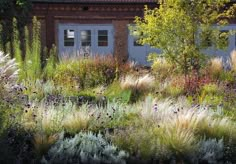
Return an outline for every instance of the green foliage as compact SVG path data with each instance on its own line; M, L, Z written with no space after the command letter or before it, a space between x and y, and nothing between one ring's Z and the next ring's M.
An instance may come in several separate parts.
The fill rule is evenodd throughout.
M97 57L93 57L86 59L79 59L77 60L71 59L67 61L63 61L59 63L56 67L55 73L54 80L56 83L64 86L71 85L70 88L71 86L74 91L74 88L81 89L88 88L103 84L109 84L114 80L116 76L115 71L115 61L113 57L103 57L95 56Z
M222 81L229 82L227 83L234 84L235 82L235 74L232 72L226 71L225 71L221 72L221 74L219 76L219 80Z
M41 26L39 21L38 21L36 17L33 18L32 38L32 42L31 57L30 61L32 62L32 74L28 77L32 78L33 81L41 75L41 61L40 57L41 53L41 39L40 26Z
M73 138L60 138L55 145L53 145L51 149L49 151L46 157L43 158L41 162L44 163L86 163L90 164L95 163L117 163L122 164L126 163L125 158L127 158L128 154L123 151L119 151L116 147L110 144L103 138L101 134L95 135L90 132L86 133L82 133L82 132L74 136Z
M168 60L175 64L178 67L186 74L191 70L200 68L202 59L200 50L202 49L201 44L198 44L197 40L202 40L206 35L206 31L213 39L211 39L213 45L217 45L223 40L219 38L219 29L210 27L214 24L225 24L227 16L227 12L221 10L225 3L229 1L225 0L220 1L216 0L210 0L206 2L205 0L196 1L188 0L187 1L179 0L174 1L172 0L166 0L164 1L160 1L160 5L156 8L152 9L145 7L144 14L144 18L136 17L135 21L136 25L135 27L131 27L133 34L139 36L139 43L144 44L148 44L153 47L162 49L161 55L163 55Z
M57 56L57 50L55 45L53 45L49 53L49 57L46 62L46 65L43 71L44 71L43 74L44 78L48 79L48 80L53 78L55 69L56 67L56 63L57 59L56 54Z
M13 28L15 28L12 24L12 19L15 18L18 20L20 20L17 25L17 29L19 29L20 33L19 31L20 38L23 38L24 34L24 27L29 21L29 16L31 8L32 3L31 0L1 0L0 3L0 23L2 26L2 28L3 32L1 33L0 34L1 41L0 42L4 52L10 53L7 50L7 46L5 45L9 42L12 42L12 38ZM23 41L23 40L24 39L20 40Z
M157 54L151 54L148 56L148 60L152 62L152 72L155 76L158 79L162 80L166 78L170 75L174 73L176 70L175 71L174 66L171 62L167 61L164 57L158 57Z
M134 128L130 127L125 130L121 130L117 131L114 135L110 135L111 140L122 149L126 150L127 151L131 154L135 154L141 159L166 159L170 158L171 154L172 154L167 148L165 145L161 145L159 138L152 132L154 126L150 126L152 127L149 127L145 130L142 129L145 127Z
M106 90L104 94L108 97L108 99L112 101L114 99L115 99L123 103L129 103L131 101L132 91L130 90L122 90L120 86L120 83L118 81L114 81Z
M37 20L35 16L33 19L32 36L29 35L29 32L27 27L25 27L24 32L25 36L24 41L25 39L25 57L23 58L21 47L18 28L17 27L17 21L14 17L13 22L13 43L12 41L13 47L13 55L18 63L20 70L19 75L21 80L25 79L27 78L31 80L35 80L40 77L41 73L41 62L40 57L41 51L40 32L40 24Z
M20 72L20 78L22 75L24 70L21 68L23 68L23 64L22 53L20 47L19 32L17 26L17 21L14 17L13 20L13 34L12 36L13 40L12 45L13 43L13 57L17 60L15 61L19 64Z

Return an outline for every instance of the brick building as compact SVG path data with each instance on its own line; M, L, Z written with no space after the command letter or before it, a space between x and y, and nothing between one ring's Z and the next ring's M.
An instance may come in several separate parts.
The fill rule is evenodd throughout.
M142 16L143 14L144 5L147 5L151 7L156 7L156 0L32 0L33 4L33 15L36 15L41 22L43 44L49 47L53 44L57 45L60 57L66 54L67 55L86 53L89 51L93 54L112 54L117 57L120 61L124 61L128 59L134 60L142 64L146 64L146 56L152 49L148 46L143 46L136 44L135 39L129 34L128 25L132 24L135 16Z
M33 4L33 15L36 15L41 22L43 46L51 47L52 44L57 44L59 57L78 54L82 55L91 54L100 54L98 55L112 54L117 57L121 61L125 61L128 59L133 60L141 64L148 64L146 60L147 56L150 52L159 51L156 49L152 49L147 45L142 46L136 43L136 39L129 34L128 26L133 24L134 18L136 16L142 16L143 14L144 5L148 5L150 7L157 7L157 0L32 0ZM210 47L204 51L208 54L211 54L227 56L236 46L236 35L231 35L228 39L228 49L224 50L220 50ZM221 30L226 31L236 29L235 19L231 24L225 27ZM235 3L235 0L232 0L231 3Z

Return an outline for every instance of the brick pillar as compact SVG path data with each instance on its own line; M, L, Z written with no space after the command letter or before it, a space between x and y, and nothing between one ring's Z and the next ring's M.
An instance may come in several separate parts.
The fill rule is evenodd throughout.
M49 48L51 48L52 44L55 44L55 25L53 16L49 15L47 15L46 18L46 46Z
M115 20L113 21L114 29L114 55L118 60L119 62L123 62L127 60L128 58L128 29L127 25L129 22L125 20Z

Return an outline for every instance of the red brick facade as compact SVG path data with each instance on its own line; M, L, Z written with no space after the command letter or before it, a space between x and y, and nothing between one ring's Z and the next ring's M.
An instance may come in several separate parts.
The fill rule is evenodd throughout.
M117 56L120 61L125 61L128 57L128 46L127 42L128 38L128 24L132 24L135 16L142 16L145 3L98 3L47 3L33 2L33 11L32 15L37 16L41 20L42 24L42 34L43 44L50 48L53 43L57 45L58 37L58 23L69 23L92 24L113 24L115 33L114 36L114 55ZM149 2L148 5L155 7L157 4L153 2Z

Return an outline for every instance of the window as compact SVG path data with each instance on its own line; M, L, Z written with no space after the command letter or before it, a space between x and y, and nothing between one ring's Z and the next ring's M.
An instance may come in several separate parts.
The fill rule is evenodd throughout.
M106 30L98 30L98 46L103 47L109 46L108 45L108 31Z
M81 37L80 35L81 42L81 46L85 47L86 46L91 46L91 30L82 30L80 33Z
M64 30L64 46L67 46L65 47L70 46L74 46L74 42L75 34L74 30L66 29L68 30Z
M133 45L136 46L142 46L142 45L138 43L138 41L140 37L140 35L143 35L138 32L139 31L134 30L133 33L133 39L134 37Z
M207 48L212 46L212 39L211 34L212 36L211 31L204 31L202 32L201 33L201 45L203 48Z
M133 45L136 46L142 46L142 45L138 43L139 38L138 37L134 37L134 41Z
M229 31L227 30L221 30L219 34L219 48L222 49L227 49L228 48L229 36Z

